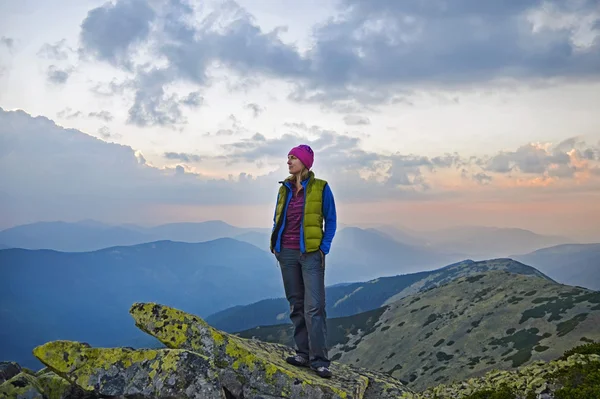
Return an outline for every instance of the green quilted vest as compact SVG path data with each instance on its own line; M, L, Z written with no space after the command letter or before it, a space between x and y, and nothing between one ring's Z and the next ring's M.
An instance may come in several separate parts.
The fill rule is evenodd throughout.
M310 170L309 179L305 191L305 198L303 224L304 240L305 252L311 252L319 250L323 235L323 224L324 218L322 213L323 199L323 191L328 181L320 179L314 177L314 173ZM279 200L276 207L276 216L275 223L276 227L273 233L275 239L281 226L280 222L287 199L287 188L283 183L279 190ZM271 249L273 249L274 239L271 239Z

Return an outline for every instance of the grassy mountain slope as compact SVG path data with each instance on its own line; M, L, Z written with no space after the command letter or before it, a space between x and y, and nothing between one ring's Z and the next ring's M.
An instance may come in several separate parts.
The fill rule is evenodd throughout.
M469 260L450 265L437 270L375 279L370 281L326 288L327 307L328 317L342 317L356 314L378 308L386 304L423 290L429 289L459 277L479 272L493 270L506 270L514 273L529 274L545 277L535 269L510 259L496 259L486 261L476 262ZM207 322L219 329L229 332L246 330L258 326L264 326L285 323L289 322L289 306L285 297L260 301L246 306L238 306L212 315L207 318Z
M561 245L540 249L531 253L523 255L515 255L513 258L535 267L552 278L565 284L580 286L595 290L600 290L600 243L596 244L569 244Z
M558 284L545 279L500 271L492 271L455 280L440 287L404 298L388 306L372 329L366 329L370 334L356 333L344 344L338 344L331 352L332 359L390 373L416 389L477 376L493 369L511 369L536 360L548 361L557 357L581 339L600 339L600 292Z

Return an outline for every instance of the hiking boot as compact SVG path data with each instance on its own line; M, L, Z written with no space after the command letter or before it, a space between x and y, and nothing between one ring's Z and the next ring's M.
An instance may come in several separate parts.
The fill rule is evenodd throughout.
M331 378L332 374L328 367L322 366L318 367L311 367L320 377L325 378Z
M286 358L286 362L295 366L304 367L308 367L309 361L309 360L300 355L294 355L296 356L291 356Z

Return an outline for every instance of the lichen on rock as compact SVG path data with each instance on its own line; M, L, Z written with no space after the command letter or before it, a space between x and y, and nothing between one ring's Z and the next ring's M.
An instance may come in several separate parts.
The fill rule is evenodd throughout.
M0 386L0 399L44 399L43 391L35 377L21 371L20 373L5 381Z
M538 361L514 371L502 370L494 370L487 373L483 376L452 384L441 384L426 390L420 394L424 399L461 398L466 397L478 391L491 390L496 389L501 386L505 386L518 392L524 397L533 394L537 397L555 391L558 387L553 384L551 376L558 371L563 370L576 364L587 364L591 362L600 362L600 356L595 354L584 355L580 354L574 354L565 359L558 359L550 362Z
M164 397L222 399L223 391L215 371L207 358L198 354L185 350L160 349L156 350L148 349L135 350L128 348L93 348L86 344L70 341L53 341L35 348L33 352L38 359L61 377L87 391L106 396L134 396L138 398L160 398Z
M220 370L219 374L224 388L234 396L248 398L260 397L287 398L334 398L355 399L416 398L416 395L399 381L387 375L332 362L331 369L335 377L329 380L322 379L309 369L291 366L284 361L285 357L293 354L290 348L281 345L246 339L222 332L213 328L200 318L177 309L153 303L136 303L131 307L130 312L139 328L157 338L169 348L185 349L199 353L210 358L214 365Z

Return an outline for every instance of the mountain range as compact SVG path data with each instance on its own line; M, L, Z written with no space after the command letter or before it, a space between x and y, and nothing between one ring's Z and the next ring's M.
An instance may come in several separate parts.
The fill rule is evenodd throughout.
M331 360L386 373L401 380L404 384L417 391L442 383L447 384L480 376L492 370L512 370L539 360L550 361L575 345L600 339L600 292L559 284L537 273L522 274L497 269L478 272L452 280L437 287L415 293L376 309L346 317L328 319L328 337ZM293 328L289 323L244 330L236 334L244 338L252 338L293 346Z
M263 249L268 249L270 228L245 228L234 226L219 220L183 223L171 223L149 227L132 224L111 225L93 220L84 220L77 222L39 222L17 226L0 231L0 243L7 246L29 249L51 249L68 252L90 251L115 246L131 245L154 241L165 240L188 242L198 242L227 237L248 241ZM538 234L525 229L478 226L460 226L436 230L422 231L382 224L371 224L352 226L338 223L338 232L349 227L357 227L364 231L372 232L400 243L425 250L433 249L442 253L461 254L466 257L487 259L531 252L545 247L575 243L570 238L557 236Z
M532 267L510 259L497 259L485 261L477 261L467 260L434 270L380 278L364 282L326 287L326 310L329 317L340 317L349 316L375 309L421 291L431 289L460 277L474 273L495 270L499 270L528 275L532 274L545 278L549 278ZM262 300L245 306L237 306L212 314L206 318L207 322L221 330L229 332L234 332L249 329L253 327L287 323L289 319L289 306L285 297Z
M10 248L37 249L49 249L65 252L83 252L97 250L115 246L126 246L166 240L184 242L204 242L226 237L233 238L238 235L254 232L267 233L268 229L236 227L219 220L196 223L172 223L149 227L145 227L132 224L116 225L110 225L91 220L86 220L78 222L40 222L18 226L0 231L0 243Z
M453 263L466 259L489 259L497 256L506 257L512 254L526 254L528 249L537 250L557 242L570 242L567 238L539 235L528 231L516 229L501 229L482 227L468 227L427 232L419 232L387 225L378 225L362 228L340 224L331 251L327 257L326 279L329 285L370 280L378 277L410 273L437 268L441 265ZM270 228L244 228L233 226L222 221L211 221L195 223L172 223L151 227L146 227L130 224L110 225L91 220L78 222L42 222L19 226L0 231L0 243L8 247L30 249L49 249L66 252L87 252L115 246L126 246L165 240L191 243L208 241L227 237L249 243L269 253Z
M600 290L600 244L565 244L546 248L540 249L528 254L520 255L513 255L512 257L536 268L551 277L565 284L580 286L596 290Z
M227 238L200 243L186 243L161 241L125 247L114 247L91 252L69 253L45 250L5 249L0 252L0 318L3 326L0 330L0 359L13 359L27 366L34 362L30 348L47 340L61 337L90 340L94 345L148 345L147 338L127 323L128 313L122 311L138 300L160 300L203 316L242 303L250 303L269 296L276 297L284 294L274 257L250 244Z

